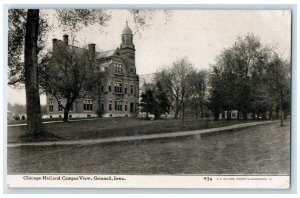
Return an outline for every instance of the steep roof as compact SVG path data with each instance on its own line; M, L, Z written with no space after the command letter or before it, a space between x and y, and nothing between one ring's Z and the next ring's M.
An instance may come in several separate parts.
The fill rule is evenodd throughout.
M116 53L118 49L116 49L118 48L106 51L95 52L95 56L97 56L94 58L98 59L110 57L114 55L116 54L114 53ZM74 50L76 54L77 53L80 54L88 51L89 50L84 48L71 45L68 45L68 48ZM60 45L64 45L64 44L62 40L57 40L57 44Z
M113 50L104 51L100 52L96 52L96 59L99 59L108 57L113 56L116 50L117 49L113 49Z

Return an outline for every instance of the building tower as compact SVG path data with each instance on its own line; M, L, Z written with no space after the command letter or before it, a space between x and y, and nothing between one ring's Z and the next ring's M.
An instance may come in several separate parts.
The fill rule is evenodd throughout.
M135 74L136 70L135 65L135 47L133 43L133 36L132 31L128 25L128 23L126 20L126 26L123 30L121 37L122 41L120 47L120 51L121 55L125 58L127 63L129 67L130 73L131 73Z

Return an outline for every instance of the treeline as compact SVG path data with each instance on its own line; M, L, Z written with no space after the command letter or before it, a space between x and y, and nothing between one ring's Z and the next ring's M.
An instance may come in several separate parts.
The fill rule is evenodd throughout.
M176 61L169 67L164 69L156 74L152 85L159 84L160 90L149 85L143 87L143 92L141 96L141 103L142 111L154 113L151 105L147 107L150 92L155 97L156 90L166 96L164 103L166 106L156 112L163 112L170 108L174 113L174 117L178 118L181 113L182 122L184 121L186 104L195 111L197 119L199 111L201 118L208 116L204 109L209 109L215 120L219 120L219 115L223 112L227 112L227 118L231 120L231 110L237 110L237 118L249 119L247 118L256 119L259 114L262 119L272 119L281 117L282 123L284 118L290 112L290 63L282 58L273 50L262 45L259 39L251 34L243 38L239 37L232 47L224 49L216 59L214 64L210 65L210 70L196 70L194 66L185 57ZM153 97L154 101L158 101Z
M229 112L234 109L238 111L238 118L240 113L244 119L248 119L250 113L253 119L259 114L265 119L267 118L267 113L269 118L278 118L279 113L283 121L284 114L287 114L290 108L290 62L284 60L275 52L271 49L263 46L258 39L252 35L249 35L244 38L238 38L233 46L224 50L216 59L216 63L212 65L212 70L210 74L210 87L208 99L211 111L213 112L215 119L218 119L219 115L222 110L226 110ZM229 117L230 120L230 112Z
M13 113L13 115L17 116L18 115L25 115L27 114L26 105L27 104L16 104L18 103L14 104L8 103L7 110ZM46 112L47 106L45 105L41 105L42 114L46 114L47 110Z

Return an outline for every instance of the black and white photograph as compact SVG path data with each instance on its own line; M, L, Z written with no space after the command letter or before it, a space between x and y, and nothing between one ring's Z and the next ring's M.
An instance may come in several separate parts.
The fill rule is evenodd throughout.
M7 97L7 185L12 188L26 187L111 188L247 188L286 189L290 188L291 164L291 116L292 42L292 11L287 9L232 10L194 9L103 9L66 9L22 9L8 8L7 22L8 26Z

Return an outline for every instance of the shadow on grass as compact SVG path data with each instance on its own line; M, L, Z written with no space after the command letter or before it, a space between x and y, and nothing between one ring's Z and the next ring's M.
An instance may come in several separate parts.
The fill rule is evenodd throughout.
M32 134L24 134L19 137L19 139L23 142L35 142L50 141L54 141L65 140L65 139L52 133L46 132L42 133Z

